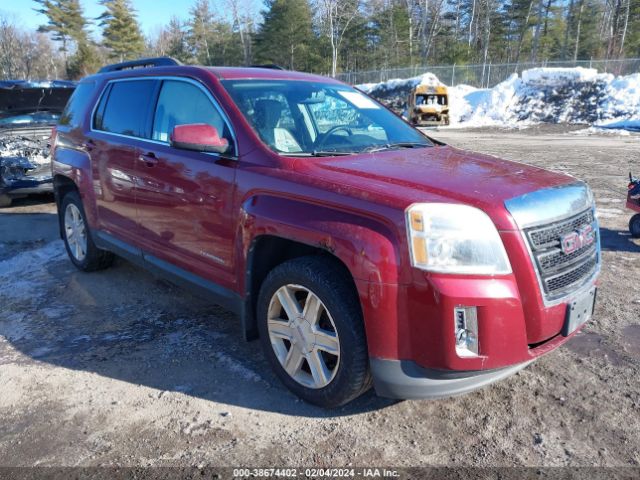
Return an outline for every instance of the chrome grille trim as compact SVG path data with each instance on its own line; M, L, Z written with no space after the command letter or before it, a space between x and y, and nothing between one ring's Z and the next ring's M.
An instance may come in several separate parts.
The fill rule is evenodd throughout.
M563 272L544 279L545 286L551 291L565 290L572 287L581 285L583 283L585 278L590 278L597 265L597 256L594 252L587 260L579 265L575 268Z
M531 244L534 249L544 248L556 245L560 245L560 235L573 231L587 224L592 225L594 222L594 212L590 209L583 213L567 219L555 223L538 228L528 229L527 235Z
M584 183L576 183L557 188L540 190L505 202L505 205L512 215L521 232L538 279L540 290L546 306L554 305L562 302L591 283L599 273L601 264L599 231L591 192ZM563 253L561 247L561 237L590 224L595 232L594 242L569 254ZM527 204L527 200L533 200L533 205ZM564 216L558 216L559 212L564 212Z
M523 229L541 225L546 225L572 217L577 212L582 212L593 207L594 203L593 196L588 186L581 181L556 187L538 190L505 201L505 206L511 214L519 228Z

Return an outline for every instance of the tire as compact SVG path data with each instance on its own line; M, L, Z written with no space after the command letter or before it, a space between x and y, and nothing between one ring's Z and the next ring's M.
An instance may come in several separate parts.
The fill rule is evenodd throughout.
M112 253L104 250L98 249L94 243L87 224L85 212L79 194L74 191L68 193L63 197L60 212L61 229L63 238L68 255L71 261L79 270L87 272L95 271L107 268L112 264L114 257Z
M0 197L0 208L6 208L11 206L12 202L12 198L9 196L5 194L1 194Z
M279 265L268 274L260 289L257 308L258 327L262 346L266 356L279 378L289 390L307 402L326 408L339 407L353 400L368 390L372 385L365 332L358 296L344 269L326 257L311 256L294 259ZM286 313L284 303L290 312L295 305L297 310L291 316ZM290 374L283 366L288 359ZM318 348L318 342L322 342L322 347ZM289 317L294 316L293 323Z
M629 224L629 230L633 238L640 238L640 214L636 214L630 219Z

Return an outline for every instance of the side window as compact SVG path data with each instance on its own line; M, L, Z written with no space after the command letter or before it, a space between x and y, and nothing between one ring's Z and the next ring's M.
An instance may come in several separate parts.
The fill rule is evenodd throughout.
M105 90L101 97L98 105L96 109L95 114L93 121L93 127L98 130L103 130L103 124L104 114L106 106L109 96L111 90L112 84L109 84Z
M155 112L153 124L152 139L157 141L168 142L171 134L175 126L179 125L205 123L215 127L218 131L220 136L229 140L229 144L233 145L230 133L222 116L205 93L195 85L182 81L165 80L162 85Z
M95 82L83 82L78 85L69 100L59 120L59 125L67 126L73 128L79 127L82 122L83 114L88 105L96 85Z
M145 138L147 135L145 129L150 103L154 94L155 80L137 80L133 81L119 81L113 83L109 92L103 112L98 120L101 122L100 129L108 132L125 135Z

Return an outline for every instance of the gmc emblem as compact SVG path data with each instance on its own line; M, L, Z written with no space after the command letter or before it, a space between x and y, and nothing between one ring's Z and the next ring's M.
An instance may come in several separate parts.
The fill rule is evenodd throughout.
M567 234L561 237L561 249L564 254L570 254L594 243L595 239L595 232L591 224L582 227L578 230Z

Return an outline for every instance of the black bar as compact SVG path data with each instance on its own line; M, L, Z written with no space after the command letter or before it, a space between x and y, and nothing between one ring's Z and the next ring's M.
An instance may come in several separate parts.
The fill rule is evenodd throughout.
M167 66L177 66L182 64L179 61L170 57L158 57L156 58L147 58L129 61L105 66L100 69L98 73L104 73L136 68Z

